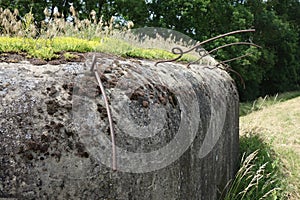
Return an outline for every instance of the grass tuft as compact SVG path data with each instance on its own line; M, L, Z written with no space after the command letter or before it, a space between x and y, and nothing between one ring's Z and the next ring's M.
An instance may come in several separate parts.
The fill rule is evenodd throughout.
M268 199L272 200L279 199L284 199L286 195L284 191L286 186L284 176L280 170L281 166L281 162L276 156L270 144L265 143L258 135L254 135L250 135L244 136L240 138L241 152L242 156L241 161L240 168L236 175L235 179L230 183L230 187L224 199L227 200L251 200Z

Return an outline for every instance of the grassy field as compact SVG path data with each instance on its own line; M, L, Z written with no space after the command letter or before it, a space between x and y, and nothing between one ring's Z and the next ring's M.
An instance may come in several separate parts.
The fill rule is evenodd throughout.
M283 102L273 100L276 98L269 98L268 100L264 99L264 106L260 106L258 111L254 111L249 114L240 117L241 150L246 156L257 149L261 152L254 164L261 165L264 161L269 171L275 184L269 190L279 187L275 193L267 199L290 199L295 200L300 199L300 96ZM250 104L242 104L242 108L246 109L244 107ZM258 182L264 183L263 179ZM265 182L265 184L272 184L274 183L269 183ZM281 98L285 100L290 98ZM290 96L289 92L286 96Z

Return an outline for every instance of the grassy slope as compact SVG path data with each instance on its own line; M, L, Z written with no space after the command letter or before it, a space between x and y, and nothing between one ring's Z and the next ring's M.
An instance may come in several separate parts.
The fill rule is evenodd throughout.
M293 98L298 97L300 96L300 91L294 91L290 92L287 92L280 94L275 95L277 96L266 96L263 98L261 97L254 101L248 102L244 102L240 103L240 116L243 116L248 114L254 111L256 111L266 107L271 106L277 103L281 102L286 101Z
M288 184L288 191L291 195L290 199L300 199L300 97L293 99L264 108L262 110L254 112L240 118L240 135L253 134L257 134L261 136L266 142L271 143L271 145L280 159L281 159L284 164L285 169L282 170L286 173Z

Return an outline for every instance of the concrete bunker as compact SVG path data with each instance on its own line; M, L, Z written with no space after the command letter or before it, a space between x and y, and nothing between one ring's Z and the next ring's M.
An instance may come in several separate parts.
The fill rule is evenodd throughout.
M0 153L1 157L0 180L0 197L28 199L174 199L182 200L219 199L226 185L234 176L238 166L239 145L238 124L238 94L232 79L224 70L203 65L193 65L189 68L180 63L161 63L157 67L153 61L134 59L125 59L100 53L97 60L101 74L101 78L108 96L113 119L117 149L117 171L111 170L111 147L108 122L102 95L93 76L83 63L70 63L62 65L54 65L34 66L27 63L0 63Z

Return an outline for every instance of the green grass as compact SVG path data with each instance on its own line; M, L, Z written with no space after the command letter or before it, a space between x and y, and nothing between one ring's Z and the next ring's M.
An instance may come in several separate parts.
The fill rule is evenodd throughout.
M278 199L283 199L287 196L286 191L285 193L287 185L285 181L283 172L281 171L282 165L279 159L272 148L272 145L265 142L257 135L246 135L240 138L241 158L241 163L240 168L236 176L235 180L231 183L229 191L226 196L224 200L236 200L271 199L269 200Z
M240 103L240 105L239 112L240 116L244 116L251 113L251 112L260 110L266 107L273 105L277 103L286 101L293 98L300 96L300 91L296 91L292 92L288 92L273 96L266 96L263 98L261 97L256 100L252 102L244 102Z
M240 170L232 184L227 199L290 199L295 200L300 199L300 109L300 101L299 92L294 92L290 93L286 93L262 100L258 100L260 106L255 110L250 110L249 114L240 117L240 137L241 155L248 158L242 162ZM256 180L252 184L250 180Z

